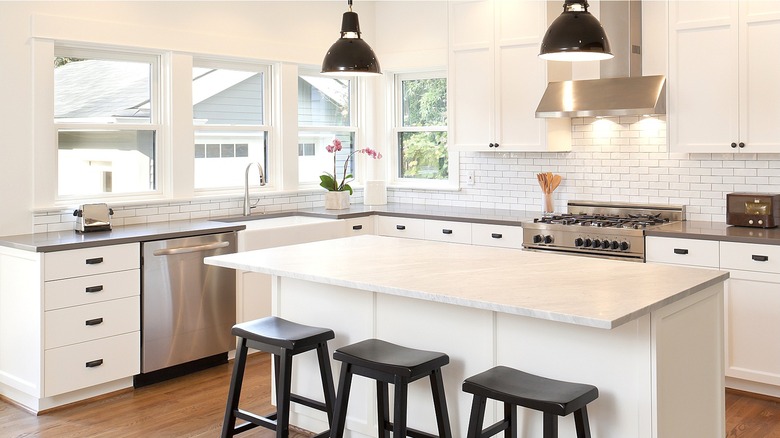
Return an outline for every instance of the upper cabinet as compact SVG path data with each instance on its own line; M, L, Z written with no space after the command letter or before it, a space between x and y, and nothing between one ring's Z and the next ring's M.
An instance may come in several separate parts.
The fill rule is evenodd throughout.
M780 73L780 57L775 56L776 42L780 40L780 1L752 1L734 2L669 1L669 122L671 150L675 152L704 153L715 152L780 153L780 88L776 83Z
M547 25L547 3L540 1L529 2L490 0L450 2L449 24L449 41L450 143L455 149L463 151L571 151L570 119L537 119L534 112L548 83L548 63L537 56Z

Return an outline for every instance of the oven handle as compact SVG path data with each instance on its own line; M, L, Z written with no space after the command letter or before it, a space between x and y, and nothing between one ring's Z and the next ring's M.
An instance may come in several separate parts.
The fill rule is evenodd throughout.
M214 249L224 248L229 246L231 242L223 241L224 242L219 242L201 245L192 246L188 247L168 248L156 250L153 253L153 255L158 256L163 256L180 254L196 252L206 251Z

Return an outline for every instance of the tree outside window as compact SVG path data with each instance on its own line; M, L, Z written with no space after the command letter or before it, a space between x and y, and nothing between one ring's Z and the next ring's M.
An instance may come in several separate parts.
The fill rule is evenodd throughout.
M445 180L449 177L449 156L447 146L447 96L446 79L442 77L421 77L401 76L398 80L400 99L400 125L397 129L398 163L398 178Z

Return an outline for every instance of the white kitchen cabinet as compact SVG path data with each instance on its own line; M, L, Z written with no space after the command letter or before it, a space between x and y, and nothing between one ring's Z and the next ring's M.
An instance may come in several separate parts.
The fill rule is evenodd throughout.
M768 54L776 52L775 42L780 40L780 1L709 2L705 8L697 1L669 1L669 125L671 150L676 152L699 153L720 152L775 153L780 151L780 90L776 80L780 75L780 58Z
M31 410L37 412L132 386L132 376L140 372L140 247L137 243L42 253L6 248L0 249L0 329L0 393Z
M647 236L645 240L646 244L646 261L653 263L661 263L702 267L718 269L719 265L719 243L715 241L691 239L658 237L654 236Z
M721 242L721 268L729 270L731 276L729 280L726 295L726 334L727 338L726 365L727 386L774 396L780 395L780 345L771 341L774 335L780 332L780 246L725 242ZM769 387L756 386L754 383L773 385Z
M500 225L476 223L472 223L472 228L471 243L475 245L509 248L518 249L522 249L522 243L523 235L521 226Z
M374 228L375 216L373 215L360 217L347 219L343 220L345 229L344 236L351 236L367 234L374 234Z
M450 2L448 89L450 96L450 143L454 149L465 151L571 151L570 131L570 119L537 119L534 112L548 83L548 63L538 58L539 47L548 23L546 2L530 2L480 0Z
M425 220L425 231L424 235L426 240L438 241L456 243L471 244L472 238L472 224L468 222L462 222L435 220Z
M382 236L399 237L421 239L425 239L425 220L423 219L379 215L376 219L377 229L377 234Z

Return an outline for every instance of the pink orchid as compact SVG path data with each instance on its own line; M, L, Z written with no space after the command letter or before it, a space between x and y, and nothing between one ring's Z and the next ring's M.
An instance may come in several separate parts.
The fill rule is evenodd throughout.
M353 176L347 173L350 159L354 154L359 153L365 154L375 159L381 159L383 155L374 149L368 148L358 149L350 153L344 162L343 175L340 184L336 178L336 156L335 152L342 151L342 144L340 140L334 138L331 144L326 146L327 153L334 153L333 162L334 161L333 174L326 173L320 176L321 181L320 185L330 191L348 191L352 195L352 189L347 180Z

